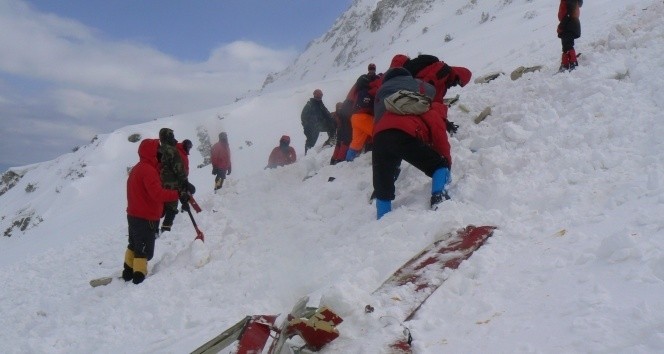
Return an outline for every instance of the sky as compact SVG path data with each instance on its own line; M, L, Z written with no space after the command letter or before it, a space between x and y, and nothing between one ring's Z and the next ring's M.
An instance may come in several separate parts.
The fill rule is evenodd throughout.
M123 126L181 113L206 109L228 103L260 88L268 74L280 71L292 62L310 41L323 34L348 7L352 1L287 0L267 1L110 1L78 1L0 0L0 44L3 48L0 63L0 170L52 159L92 140L95 135L109 132Z
M15 171L23 176L12 188L0 195L0 231L12 237L0 237L0 347L3 353L189 353L248 315L279 314L279 324L298 300L307 295L310 306L329 306L345 320L337 327L341 335L319 353L378 353L406 328L412 333L414 353L664 353L664 180L664 126L661 120L664 74L664 3L657 0L596 1L585 5L582 19L585 33L575 46L583 55L573 73L557 73L559 43L550 27L555 11L531 13L531 8L546 8L547 0L509 3L499 12L489 2L461 16L464 26L454 45L465 48L449 62L466 64L477 77L501 67L506 74L487 84L471 84L448 91L448 95L460 94L460 101L449 109L449 118L461 127L450 139L453 160L450 199L434 212L428 208L432 180L405 162L398 180L393 212L375 221L375 206L367 203L372 190L371 154L362 154L352 162L329 166L331 149L321 147L325 133L305 157L300 122L291 118L307 99L312 85L324 88L326 105L345 95L357 72L259 95L251 99L207 110L121 127L72 153ZM148 263L149 275L140 286L115 280L106 287L91 288L87 283L95 277L119 275L126 245L125 185L128 168L137 162L136 145L126 138L133 133L152 138L162 126L172 127L177 138L228 131L234 170L218 193L213 193L213 177L204 162L196 137L190 158L190 180L197 186L196 199L204 211L193 216L205 237L205 243L194 242L196 233L186 214L178 214L172 231L157 239L155 258ZM498 226L493 236L456 270L443 273L444 281L409 322L399 318L400 301L371 294L400 266L430 243L468 224ZM284 133L290 134L299 159L295 164L273 170L263 170L270 152ZM513 82L508 75L524 56L540 61L542 69ZM391 51L412 53L428 43L420 36L403 36ZM528 29L517 39L490 30L520 23ZM479 47L493 54L462 61L463 52L476 52ZM494 13L495 19L485 26L474 21L484 12ZM472 121L487 106L493 113L478 125ZM421 16L422 22L441 12L455 14L448 7ZM267 105L280 114L258 115ZM367 48L381 61L383 48ZM379 35L396 33L392 22ZM447 0L446 5L461 6L466 2ZM367 303L376 309L370 314L363 313ZM441 38L448 30L431 28ZM482 41L476 33L486 31Z

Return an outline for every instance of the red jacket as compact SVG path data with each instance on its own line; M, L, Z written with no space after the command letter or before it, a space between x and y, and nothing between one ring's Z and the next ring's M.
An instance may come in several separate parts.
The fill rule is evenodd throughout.
M176 144L176 147L179 153L183 163L186 175L188 176L189 174L189 160L188 155L185 150L183 145L184 144L180 142Z
M568 15L573 18L578 19L580 14L580 10L579 7L582 6L582 1L575 0L569 1L571 0L561 0L559 7L558 16L559 21L562 21L564 17Z
M400 130L424 142L449 161L450 165L452 161L449 142L446 129L447 115L447 106L441 103L433 102L430 110L419 116L415 115L399 115L392 112L386 111L374 127L374 136L383 130L394 129Z
M223 142L218 142L213 145L211 153L211 162L214 168L227 170L231 170L231 161L230 150L227 142L221 143Z
M158 169L157 152L159 145L159 139L145 139L139 145L138 152L140 160L132 169L127 180L127 214L131 216L152 221L159 220L162 214L164 203L178 200L178 194L177 190L163 189Z
M288 165L294 163L296 160L296 153L293 147L289 146L286 152L280 146L276 146L272 151L269 157L267 167L270 168L275 168L275 167Z

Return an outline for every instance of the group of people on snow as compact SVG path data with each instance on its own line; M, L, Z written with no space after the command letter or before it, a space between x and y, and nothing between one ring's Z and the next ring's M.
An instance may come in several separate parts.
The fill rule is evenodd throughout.
M127 201L128 243L124 259L122 277L125 281L131 281L135 284L141 283L148 274L148 262L154 256L155 241L159 232L170 231L175 217L178 212L178 200L182 205L182 210L188 210L190 196L195 193L195 186L188 181L189 164L188 157L192 144L190 140L184 140L181 144L176 140L172 129L162 128L159 132L159 139L143 139L138 147L139 162L130 170L127 182ZM160 230L159 226L161 217L163 220Z
M315 146L321 131L328 134L323 146L335 146L329 163L351 162L362 153L371 152L373 183L377 220L391 211L395 193L395 182L399 176L401 161L405 161L432 178L430 205L435 210L442 201L450 199L447 189L451 174L452 159L448 134L454 134L459 126L448 120L448 108L443 101L448 89L455 86L463 87L471 80L472 72L465 67L451 66L433 55L421 55L411 58L403 54L396 54L385 73L377 74L375 63L368 64L367 73L359 76L342 102L336 103L334 112L330 112L323 102L323 91L316 88L302 110L301 121L305 138L305 154ZM189 168L188 156L193 143L186 139L180 143L175 138L173 130L163 127L159 132L159 139L143 139L138 148L139 162L131 169L127 182L128 245L126 250L122 278L139 285L147 276L147 263L154 255L155 240L160 233L170 231L177 213L179 200L182 210L189 210L189 202L196 189L188 180ZM561 70L573 70L578 64L573 41L581 36L579 16L583 0L560 0L557 32L562 44ZM227 133L221 132L210 153L215 192L223 187L225 179L232 171L231 156ZM289 136L284 134L269 155L266 169L292 164L298 160Z

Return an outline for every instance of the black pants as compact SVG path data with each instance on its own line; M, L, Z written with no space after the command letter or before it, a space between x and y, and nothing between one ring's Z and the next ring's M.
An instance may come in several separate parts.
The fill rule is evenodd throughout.
M398 172L400 164L403 159L430 177L440 168L450 168L449 163L447 159L420 140L400 130L394 129L379 132L373 138L372 166L373 172L373 185L376 197L385 200L395 200L395 177Z
M158 228L159 220L152 221L127 215L128 223L128 249L134 252L134 258L147 258L147 260L151 260L154 254L155 242L155 236Z
M570 50L574 49L575 39L573 36L561 36L562 52L564 53L569 51Z
M580 20L568 17L564 17L561 21L559 25L559 34L558 36L561 40L562 48L562 52L566 52L574 48L574 40L581 37L581 29Z
M306 138L305 145L305 153L309 149L315 146L316 143L321 132L326 132L328 136L328 139L335 137L335 128L333 123L321 123L322 127L308 127L304 129L304 133Z
M225 169L215 169L215 187L214 189L215 191L222 188L223 187L223 183L225 179L227 174L227 170Z

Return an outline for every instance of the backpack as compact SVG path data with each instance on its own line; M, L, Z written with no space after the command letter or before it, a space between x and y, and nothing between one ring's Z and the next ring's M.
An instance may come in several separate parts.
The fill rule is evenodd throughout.
M385 98L384 101L386 110L401 115L419 115L428 111L431 106L431 99L428 97L419 93L406 90L400 90Z

